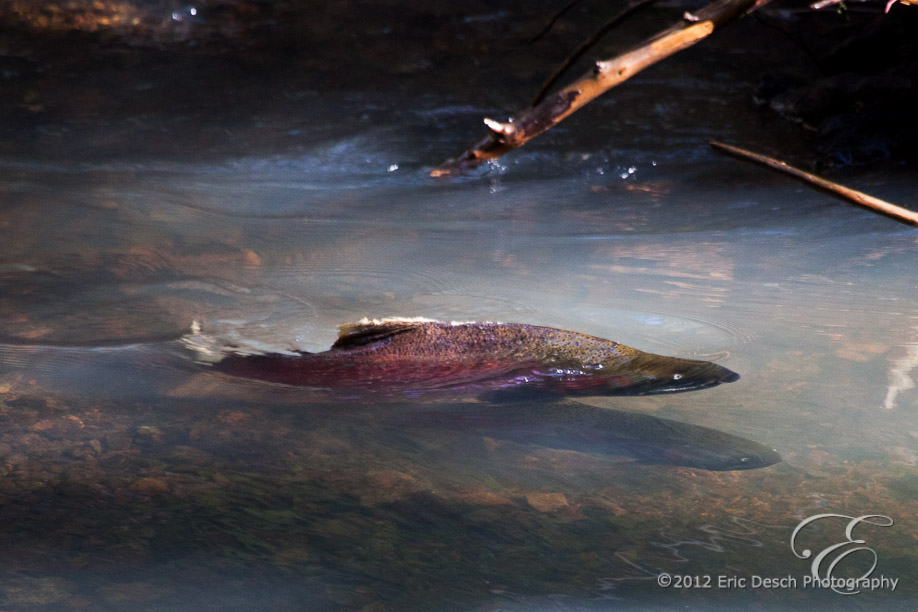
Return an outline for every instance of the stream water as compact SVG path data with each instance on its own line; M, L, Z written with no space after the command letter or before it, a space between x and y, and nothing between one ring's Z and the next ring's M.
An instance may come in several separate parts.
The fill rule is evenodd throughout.
M315 12L314 28L257 22L279 41L230 42L189 45L191 20L156 44L55 39L49 52L27 36L5 35L6 54L20 48L30 67L6 76L0 171L0 607L12 610L427 610L914 609L918 561L918 322L915 231L708 149L710 138L794 152L804 147L794 129L743 103L745 68L772 60L747 51L714 58L699 50L678 56L504 160L456 180L432 180L428 170L481 135L480 118L514 107L565 47L550 40L542 58L511 53L542 18L508 2L498 10L482 3L400 15L397 3L341 3ZM530 406L493 428L466 425L484 412L521 409L480 403L331 401L308 390L230 378L198 363L180 340L195 326L220 342L248 350L326 350L340 325L366 316L519 322L579 331L661 354L715 361L741 374L739 381L703 391L650 397L589 397ZM736 472L636 458L616 448L579 448L577 424L528 436L532 425L586 409L641 415L715 430L776 449L782 463ZM915 203L914 171L891 165L842 180L892 202ZM850 595L806 583L814 573L883 580ZM850 542L818 563L812 557L842 541L850 519L879 514L853 528L864 549ZM820 514L840 515L817 520L791 540L800 522Z

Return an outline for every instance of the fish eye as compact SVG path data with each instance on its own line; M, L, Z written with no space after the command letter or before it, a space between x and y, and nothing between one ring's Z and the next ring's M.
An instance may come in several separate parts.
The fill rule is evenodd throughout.
M678 373L673 375L673 379L675 380L679 380L682 378L682 374Z

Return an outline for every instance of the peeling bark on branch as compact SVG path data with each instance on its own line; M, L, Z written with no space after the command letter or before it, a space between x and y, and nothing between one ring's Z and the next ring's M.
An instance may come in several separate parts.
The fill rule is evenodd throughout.
M431 176L438 177L453 175L474 167L490 159L494 159L516 148L549 129L600 95L646 68L706 38L717 28L737 17L767 4L771 0L718 0L693 13L686 13L682 20L634 49L609 60L597 62L592 70L558 92L549 95L540 103L515 115L504 123L487 118L483 121L490 130L489 134L459 156L444 163L431 172Z

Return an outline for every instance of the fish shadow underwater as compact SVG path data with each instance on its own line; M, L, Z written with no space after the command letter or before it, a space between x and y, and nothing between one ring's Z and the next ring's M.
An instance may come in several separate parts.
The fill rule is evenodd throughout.
M379 422L381 428L417 432L426 430L484 437L529 446L586 453L591 455L629 458L640 464L688 467L712 471L748 470L767 467L780 462L782 458L775 450L754 441L707 427L689 424L645 414L591 406L568 400L551 400L540 402L512 403L447 404L431 406L402 407Z
M578 396L632 396L693 391L739 380L739 375L715 363L650 354L609 340L558 329L514 323L451 323L422 319L385 319L342 325L337 342L325 353L289 352L245 355L215 342L195 330L184 342L205 363L222 374L287 386L326 390L333 396L352 405L373 406L380 427L454 431L542 447L633 458L640 463L679 466L718 471L755 469L781 462L778 453L762 444L716 430L638 413L588 406L569 399Z

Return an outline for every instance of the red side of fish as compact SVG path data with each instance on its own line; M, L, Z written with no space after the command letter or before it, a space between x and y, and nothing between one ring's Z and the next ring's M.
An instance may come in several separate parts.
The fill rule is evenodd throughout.
M388 321L344 326L338 340L330 350L320 353L249 355L229 354L214 366L225 374L283 384L336 390L348 396L389 396L412 397L445 393L474 396L486 394L491 397L540 394L559 395L627 395L685 391L737 380L738 375L713 363L653 355L611 341L552 328L515 324L475 323L454 324L432 321Z

